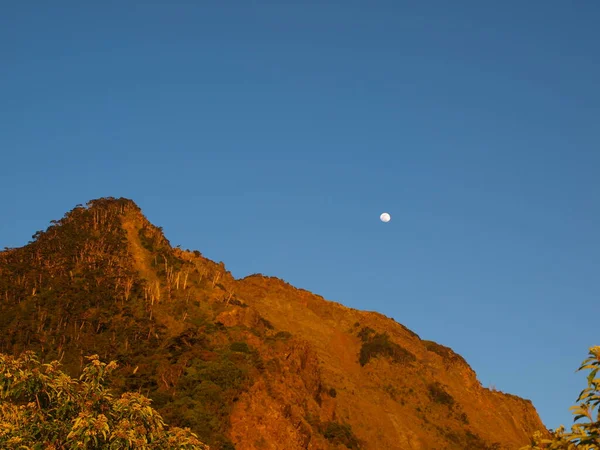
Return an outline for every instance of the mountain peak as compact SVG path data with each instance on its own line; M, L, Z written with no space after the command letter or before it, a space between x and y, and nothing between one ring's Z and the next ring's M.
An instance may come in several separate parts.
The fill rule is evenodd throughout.
M124 198L119 198L107 197L91 200L84 205L79 204L69 211L59 220L50 220L50 226L44 231L38 231L32 237L33 241L40 239L46 232L54 236L57 230L65 226L79 226L84 229L102 230L103 226L115 218L123 215L130 211L138 214L142 214L140 209L132 200ZM102 231L110 231L110 229Z
M24 350L36 350L45 360L62 359L67 370L76 376L86 353L121 362L118 385L127 390L142 390L154 400L157 408L175 426L190 427L215 449L245 448L330 449L414 449L435 448L462 449L515 448L526 443L533 431L545 429L532 405L520 398L483 388L465 360L449 348L421 338L403 325L381 314L349 308L275 278L257 273L236 281L222 264L206 259L198 252L172 248L160 228L150 223L132 199L101 198L77 206L22 248L0 252L0 352L16 354Z

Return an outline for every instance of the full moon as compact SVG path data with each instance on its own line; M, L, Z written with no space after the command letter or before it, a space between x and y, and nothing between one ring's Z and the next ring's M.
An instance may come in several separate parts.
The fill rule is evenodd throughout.
M389 222L391 219L391 217L389 213L382 213L380 216L380 220L383 222Z

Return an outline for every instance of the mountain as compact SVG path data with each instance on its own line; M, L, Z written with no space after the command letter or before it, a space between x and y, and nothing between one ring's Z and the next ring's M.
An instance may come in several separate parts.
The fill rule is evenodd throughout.
M280 279L257 274L236 280L222 263L211 262L199 252L173 248L160 229L149 222L131 199L103 198L76 207L45 230L37 232L25 247L0 251L0 352L16 355L25 350L35 350L43 360L61 359L64 369L75 377L82 370L87 355L98 354L103 361L115 360L120 364L113 381L118 390L137 390L153 399L153 403L169 424L191 428L214 449L515 449L527 444L533 431L546 430L530 401L483 387L466 361L448 347L426 340L383 314L352 309L293 286Z

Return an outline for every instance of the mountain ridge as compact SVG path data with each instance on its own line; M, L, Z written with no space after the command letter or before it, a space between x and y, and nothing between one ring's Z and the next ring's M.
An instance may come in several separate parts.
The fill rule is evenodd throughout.
M293 286L280 278L254 274L236 280L223 264L206 259L200 252L173 248L160 227L151 224L131 199L102 198L77 206L43 231L37 232L26 246L0 252L0 351L14 354L27 349L37 350L45 359L62 358L70 371L77 374L84 354L95 353L122 364L118 387L147 392L167 419L177 425L189 426L214 449L321 449L338 448L389 449L468 448L519 448L535 430L546 430L529 400L483 388L467 361L448 347L423 339L403 325L377 312L353 309Z

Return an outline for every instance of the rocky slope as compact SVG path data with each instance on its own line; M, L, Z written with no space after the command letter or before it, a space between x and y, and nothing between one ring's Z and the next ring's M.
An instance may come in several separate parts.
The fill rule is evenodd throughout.
M121 363L116 382L121 389L137 389L153 398L157 408L173 425L190 426L214 449L513 449L528 443L528 436L544 427L530 401L482 387L466 361L447 347L427 341L395 321L377 313L351 309L271 277L254 275L236 281L221 263L210 261L199 253L172 248L160 229L149 223L132 200L111 198L95 200L72 210L45 231L36 233L26 247L0 252L0 352L16 354L28 348L38 351L46 360L61 358L67 370L77 375L85 355L94 353Z

